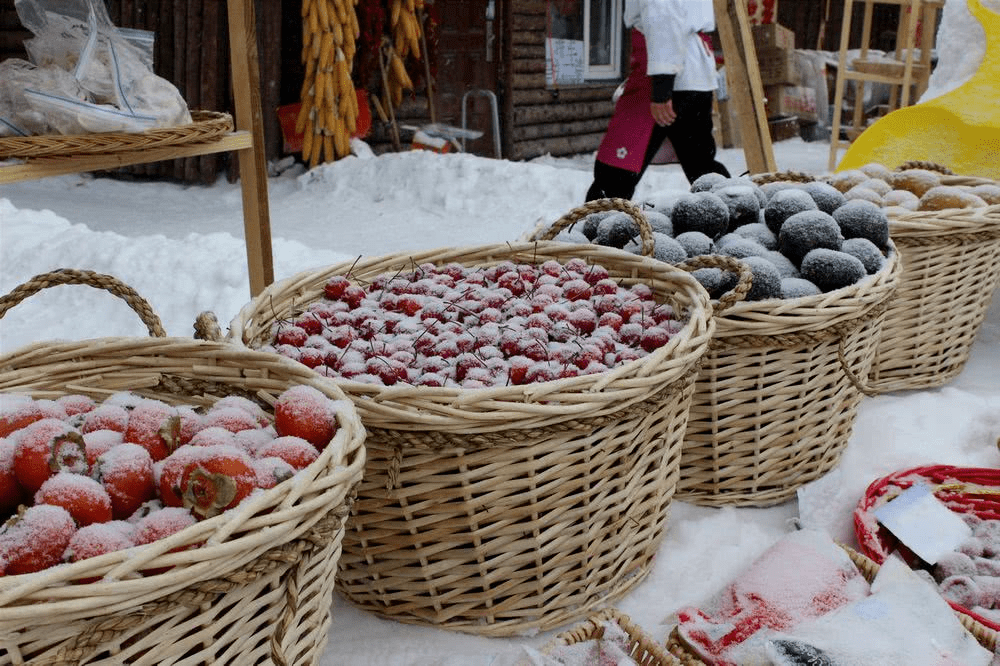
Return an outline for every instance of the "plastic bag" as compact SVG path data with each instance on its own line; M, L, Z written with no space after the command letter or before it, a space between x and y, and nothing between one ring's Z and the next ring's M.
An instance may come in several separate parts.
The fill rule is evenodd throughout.
M97 132L132 132L191 123L191 117L186 103L175 86L153 73L153 34L146 31L118 29L113 25L101 0L14 0L21 23L35 36L24 43L34 70L21 69L19 77L0 79L0 100L11 100L6 107L0 105L0 131L38 133L53 132L65 134ZM18 122L18 118L36 118L43 115L48 123L45 132ZM56 68L70 75L76 85L68 85L64 79L53 83L54 76L43 74Z

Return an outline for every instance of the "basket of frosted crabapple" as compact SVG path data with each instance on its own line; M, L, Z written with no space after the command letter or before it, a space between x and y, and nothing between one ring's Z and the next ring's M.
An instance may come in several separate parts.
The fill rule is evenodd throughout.
M661 543L678 474L681 442L697 368L714 329L707 293L686 271L614 249L538 241L441 249L368 258L300 274L267 288L232 320L229 340L294 358L336 381L355 402L367 433L368 463L348 525L337 586L349 602L390 619L494 636L549 629L587 615L643 580Z
M716 328L697 381L684 440L677 498L704 505L768 506L794 498L799 487L822 476L838 463L851 434L889 301L898 284L901 267L884 220L861 219L818 207L826 191L799 191L813 205L807 212L772 202L767 189L746 178L728 178L710 173L694 181L688 191L651 194L642 205L654 241L653 259L689 268L693 258L727 257L749 268L753 282L745 298L724 303L737 275L720 267L697 266L691 273L713 297ZM567 225L565 219L535 231L534 236L579 244L613 245L627 252L642 252L634 219L620 211L602 211Z
M803 182L815 181L833 186L849 206L882 211L888 217L890 233L904 263L901 281L886 318L868 385L878 392L936 387L947 383L962 371L1000 280L1000 183L991 179L955 175L937 164L909 163L892 170L876 162L857 169L838 172L814 179L809 175L792 174L799 180L765 187L804 187ZM788 174L774 174L767 177L783 181Z
M1000 469L936 465L928 465L898 471L875 480L867 488L854 511L854 531L862 553L877 564L883 563L890 554L896 553L913 568L933 580L945 598L956 611L995 632L1000 631ZM926 562L912 552L878 521L875 512L914 486L922 486L946 507L962 517L968 528L965 536L956 538L957 548L940 555L933 564Z
M82 271L63 270L37 276L0 300L0 316L33 292L59 284L90 284L125 299L148 325L150 338L113 337L72 342L37 342L0 356L0 501L6 520L0 532L0 664L317 664L326 643L330 624L330 601L347 513L364 465L364 429L350 400L333 384L290 360L214 342L168 337L146 301L114 277Z

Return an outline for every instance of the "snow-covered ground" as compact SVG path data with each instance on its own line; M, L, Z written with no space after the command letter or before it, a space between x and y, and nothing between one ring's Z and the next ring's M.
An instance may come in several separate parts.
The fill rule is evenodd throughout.
M833 538L852 543L851 511L870 481L892 471L932 463L1000 467L996 442L1000 429L1000 300L995 298L963 373L943 388L867 397L861 404L851 440L838 467L803 491L799 500L768 508L707 508L674 501L667 532L649 577L614 604L657 639L665 639L671 627L666 621L677 608L702 601L720 589L798 521L827 531ZM519 163L458 154L440 155L420 151L371 157L352 157L306 172L297 166L269 180L269 195L276 278L364 255L515 240L541 221L552 221L581 203L590 179L593 155L567 159L545 158ZM209 187L122 181L77 175L0 186L0 292L5 293L38 273L66 266L116 275L148 299L170 335L190 336L196 314L210 309L225 325L250 298L239 186L221 181ZM382 620L334 598L334 618L323 666L382 664L425 666L498 664L519 652L521 645L540 646L553 634L491 639ZM65 286L43 291L10 310L0 323L0 349L7 351L36 340L147 334L142 323L121 301L89 287ZM774 144L778 169L825 174L829 145L792 139ZM635 196L688 189L677 165L652 166ZM746 170L741 150L722 150L719 157L735 175Z

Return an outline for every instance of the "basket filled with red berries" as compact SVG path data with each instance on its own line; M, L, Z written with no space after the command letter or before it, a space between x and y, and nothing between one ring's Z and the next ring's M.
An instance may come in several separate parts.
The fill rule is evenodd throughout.
M860 400L870 388L867 383L886 314L901 279L902 263L889 235L887 218L859 217L852 206L842 206L832 185L800 189L789 183L758 185L753 179L707 174L693 182L689 192L650 195L644 211L652 231L652 259L689 269L712 297L716 329L702 365L687 421L677 498L703 505L769 506L795 498L798 489L836 466L849 440ZM627 252L648 253L639 231L621 211L608 211L574 219L563 219L533 232L538 238L587 245L612 244ZM738 276L730 269L702 264L708 258L729 258L752 272L751 286L742 299L730 299Z
M29 294L56 284L85 284L105 288L127 301L149 327L151 338L115 337L69 342L38 342L0 356L0 505L5 521L0 531L0 664L46 664L277 663L313 666L325 647L330 621L330 602L348 511L364 468L364 428L351 401L335 385L294 361L217 342L165 337L159 320L141 297L111 276L65 270L39 276L0 299L0 317Z
M707 293L686 271L612 249L543 241L439 249L367 258L293 276L266 289L231 322L231 341L296 359L337 382L356 405L367 432L368 462L345 536L337 587L343 596L362 608L399 621L496 636L555 627L584 616L637 584L648 571L663 535L677 476L680 450L695 374L714 329Z

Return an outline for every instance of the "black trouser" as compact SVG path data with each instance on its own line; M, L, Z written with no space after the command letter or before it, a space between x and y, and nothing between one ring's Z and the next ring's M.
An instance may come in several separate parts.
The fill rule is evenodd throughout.
M666 138L670 139L679 162L690 183L705 173L714 172L730 177L727 168L716 160L716 146L713 135L712 104L713 93L709 91L673 91L673 106L677 119L669 126L654 125L644 157L641 171L637 173L595 161L594 180L586 195L587 201L603 198L618 198L631 199L642 176Z

